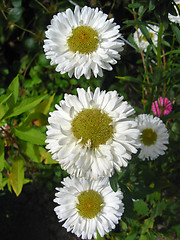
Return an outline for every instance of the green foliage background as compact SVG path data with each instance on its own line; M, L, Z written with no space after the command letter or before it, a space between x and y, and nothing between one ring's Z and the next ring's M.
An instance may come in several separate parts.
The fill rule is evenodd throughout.
M45 135L48 113L54 110L54 105L60 101L65 93L76 94L76 87L82 87L86 89L89 85L93 91L97 87L107 90L115 90L136 109L137 113L152 113L151 109L152 103L160 96L167 97L173 102L173 112L161 118L167 127L170 135L170 141L166 154L153 161L141 161L136 154L129 163L128 168L123 168L121 173L115 173L111 180L112 187L115 191L118 183L124 194L125 213L116 229L103 238L98 237L98 239L123 239L128 240L141 239L180 239L180 225L179 206L180 198L179 185L180 179L179 175L180 165L178 157L179 149L179 120L180 116L179 112L180 64L180 34L179 25L168 21L168 13L175 14L173 3L168 0L136 0L118 0L110 1L106 0L74 1L81 6L98 7L110 16L115 18L115 22L121 25L120 30L123 36L130 43L125 45L124 50L121 54L121 59L111 72L104 71L104 76L100 78L87 80L83 77L78 80L74 78L69 78L67 74L59 75L45 57L43 50L44 33L54 14L64 11L68 8L75 9L72 1L40 0L27 1L23 0L1 0L0 5L0 118L0 147L0 197L9 191L19 196L23 190L24 184L29 184L33 181L37 181L40 185L44 181L49 189L54 192L54 187L68 174L61 170L59 165L51 159L51 155L44 148ZM145 55L137 48L133 39L133 33L139 27L149 42L149 46ZM159 25L158 44L157 49L153 44L146 27L148 23Z

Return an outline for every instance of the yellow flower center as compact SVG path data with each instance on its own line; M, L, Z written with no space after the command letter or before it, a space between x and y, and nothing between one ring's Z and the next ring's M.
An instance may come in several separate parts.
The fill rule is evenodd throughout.
M153 33L149 32L150 37L152 40L153 36ZM142 40L147 41L146 37L143 35Z
M78 113L78 114L73 120L71 124L73 134L78 140L81 139L81 144L85 145L90 142L91 149L97 148L99 145L106 144L107 140L109 140L113 135L113 126L109 124L113 121L112 120L107 114L101 112L101 110L97 109L85 109Z
M148 128L149 129L145 129L142 131L142 135L140 136L140 140L144 145L148 146L152 145L156 142L157 138L157 136L156 131L155 133L152 129Z
M97 31L88 26L79 26L72 30L72 36L71 36L67 39L67 43L69 47L70 51L74 52L75 54L78 50L78 52L84 54L88 54L93 52L97 50L99 41L98 39L98 35Z
M180 9L180 4L177 4L179 11Z
M80 202L76 204L76 207L78 210L79 215L83 217L84 218L92 219L93 218L102 210L103 206L103 199L101 195L95 191L93 190L89 190L81 193L78 197L78 202Z

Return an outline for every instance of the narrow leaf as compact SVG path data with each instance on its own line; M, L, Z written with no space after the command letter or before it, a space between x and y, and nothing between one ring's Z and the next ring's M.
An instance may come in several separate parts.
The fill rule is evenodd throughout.
M19 196L20 192L21 193L23 185L24 179L24 160L20 158L13 163L11 171L10 176L9 175L11 185L16 195Z
M16 103L18 98L19 92L19 75L17 75L10 84L7 90L7 93L11 93L12 92L13 93L13 97L14 103Z
M180 31L178 27L174 24L171 24L172 31L173 31L175 35L178 42L180 43Z
M36 107L34 111L37 112L39 112L45 114L45 115L49 112L50 106L54 98L55 94L52 95L52 96L47 99L46 99L38 105Z
M4 157L4 140L0 139L0 173L4 168L4 160L5 162Z
M109 178L111 187L112 188L114 192L116 192L118 188L118 176L116 172L115 172L113 176Z
M33 108L39 104L47 95L40 95L42 96L37 96L24 99L19 103L17 104L16 105L14 108L9 110L5 117L5 118L9 118L12 117L17 116Z

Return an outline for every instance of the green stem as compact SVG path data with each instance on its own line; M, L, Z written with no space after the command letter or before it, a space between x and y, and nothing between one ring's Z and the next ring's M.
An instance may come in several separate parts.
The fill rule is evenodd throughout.
M157 66L160 66L162 64L161 61L161 42L163 30L163 25L161 21L159 28L158 38L157 51Z
M37 0L34 1L41 6L47 13L50 13L48 9L40 2Z

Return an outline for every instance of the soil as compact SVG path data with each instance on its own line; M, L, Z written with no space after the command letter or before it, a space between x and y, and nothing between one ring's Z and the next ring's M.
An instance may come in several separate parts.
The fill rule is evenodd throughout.
M61 223L59 223L53 208L58 204L53 203L54 195L55 191L53 192L44 188L39 188L35 183L29 183L31 184L24 185L22 193L18 197L13 193L7 191L3 192L0 192L0 239L5 240L63 240L74 240L81 239L72 234L67 232L65 228L63 228Z

